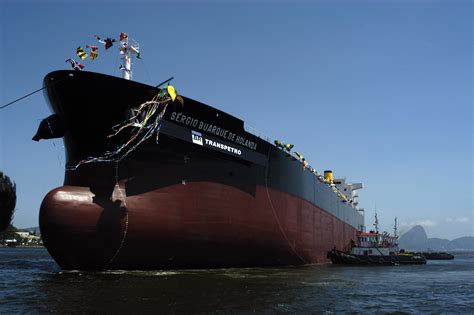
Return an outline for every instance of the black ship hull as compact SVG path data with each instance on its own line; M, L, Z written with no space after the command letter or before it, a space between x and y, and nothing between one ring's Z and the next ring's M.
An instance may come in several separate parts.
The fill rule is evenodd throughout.
M342 248L354 238L357 230L363 223L363 215L339 198L326 183L320 181L295 158L245 130L243 121L207 105L185 98L184 105L173 103L167 108L158 138L150 137L120 162L87 163L66 171L64 185L53 190L44 198L40 212L40 227L44 243L53 258L63 269L141 269L289 265L327 263L326 252L335 246ZM74 165L90 156L98 156L126 141L126 133L110 138L111 128L128 117L131 109L152 98L158 92L156 88L138 83L95 73L64 71L57 71L45 76L46 96L54 113L58 115L65 129L64 140L68 166Z

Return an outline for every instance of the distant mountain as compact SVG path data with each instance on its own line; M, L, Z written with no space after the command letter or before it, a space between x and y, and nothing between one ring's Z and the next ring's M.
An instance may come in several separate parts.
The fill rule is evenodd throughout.
M426 232L422 226L417 225L405 233L400 237L399 242L400 247L407 250L422 251L430 250L435 251L474 251L474 237L471 236L458 238L450 241L450 240L438 238L428 238Z
M465 249L474 250L474 237L463 237L452 240L449 244L449 246L451 250L463 250Z
M426 250L426 247L428 240L427 234L422 226L417 225L412 228L402 235L401 236L399 240L400 247L409 250L415 249L419 249L419 246L423 246Z

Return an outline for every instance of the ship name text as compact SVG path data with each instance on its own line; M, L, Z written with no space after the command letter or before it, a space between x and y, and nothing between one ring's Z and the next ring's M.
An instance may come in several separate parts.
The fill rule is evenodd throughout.
M257 143L249 140L241 136L235 134L227 130L217 126L200 120L190 116L185 115L182 113L173 112L171 115L170 120L192 128L198 129L204 132L218 136L224 139L232 141L237 144L244 146L253 150L257 150Z

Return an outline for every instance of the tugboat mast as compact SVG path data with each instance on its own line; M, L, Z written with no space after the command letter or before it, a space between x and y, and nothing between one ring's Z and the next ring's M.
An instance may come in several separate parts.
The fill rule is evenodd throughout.
M378 235L379 231L379 224L376 209L375 211L375 220L374 224L373 224L375 228L375 231Z
M397 231L397 217L395 217L394 230L394 238L396 239L398 238Z

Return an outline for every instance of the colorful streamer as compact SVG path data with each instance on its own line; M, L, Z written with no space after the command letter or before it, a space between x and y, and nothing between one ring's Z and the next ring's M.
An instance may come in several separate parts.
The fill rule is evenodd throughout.
M100 42L99 43L103 44L106 50L113 46L113 43L117 41L116 40L112 38L101 39L98 35L95 35L96 39Z
M120 38L119 36L120 40L120 41L124 41L124 40L128 39L128 34L122 32L121 34L120 32Z
M74 70L79 71L81 71L84 67L84 65L83 65L71 58L70 58L65 61L65 62L69 62Z
M88 45L85 47L90 49L90 51L89 55L91 60L93 60L98 57L98 47L93 45Z
M136 108L132 109L133 116L119 124L112 127L114 133L109 135L108 138L116 136L123 130L129 127L134 128L125 142L112 151L106 151L101 156L95 157L89 157L68 168L70 170L76 170L80 165L95 162L119 162L132 152L142 143L154 134L156 134L156 143L158 143L158 139L163 117L170 102L173 102L173 97L169 94L168 89L163 89L149 101L142 103ZM171 87L175 92L174 87Z
M176 96L176 92L173 86L172 85L168 85L167 87L167 91L171 98L173 102L175 101L177 94Z
M85 51L81 48L83 47L78 47L76 50L76 52L77 56L81 58L83 60L87 58L88 56L87 52L86 54Z
M295 151L294 150L295 155L299 158L300 161L304 161L305 160L303 156L299 152Z

